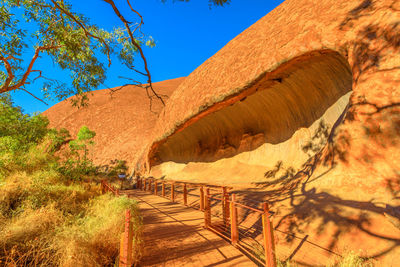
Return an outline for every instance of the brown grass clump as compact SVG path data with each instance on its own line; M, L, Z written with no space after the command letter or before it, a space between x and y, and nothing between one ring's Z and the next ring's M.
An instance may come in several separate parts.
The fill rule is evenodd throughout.
M61 256L59 266L94 266L98 265L105 266L112 265L117 257L121 233L123 232L124 222L124 213L126 209L130 209L134 228L134 246L133 257L136 261L140 259L142 245L141 242L141 227L142 223L141 218L138 213L137 203L134 201L125 197L121 197L117 198L109 194L106 194L90 201L88 207L86 216L69 225L65 225L58 234L58 250Z
M54 265L54 250L51 249L51 244L53 241L55 228L63 222L63 214L52 206L48 206L35 210L28 209L18 216L10 220L5 224L0 232L0 247L1 251L0 256L1 263L7 266L21 266L29 263L29 265Z
M53 168L35 171L30 174L22 171L12 173L0 185L0 266L37 266L106 266L113 265L118 254L120 234L123 230L125 209L131 209L135 231L135 260L140 257L141 218L138 213L136 202L125 197L115 197L110 194L100 195L100 186L95 182L77 182L65 181Z

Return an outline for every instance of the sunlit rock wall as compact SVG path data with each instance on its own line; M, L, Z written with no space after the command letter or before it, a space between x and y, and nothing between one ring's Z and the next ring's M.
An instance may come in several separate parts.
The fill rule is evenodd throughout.
M243 200L268 201L275 213L272 217L274 227L293 236L281 235L276 238L277 257L282 260L292 259L305 266L327 266L332 254L320 252L323 247L342 255L352 250L366 258L373 258L379 262L374 266L395 266L400 260L400 36L400 0L302 0L286 0L282 4L239 35L190 74L174 93L157 121L150 142L141 152L140 160L135 163L136 170L144 175L165 176L170 179L225 184L244 188ZM308 147L311 138L312 149L304 153L303 146ZM295 235L303 236L304 240L292 239ZM320 248L307 244L306 238Z
M205 176L211 176L221 180L228 179L232 182L261 181L265 171L271 168L279 161L289 161L294 167L298 167L307 160L307 154L301 149L310 139L319 126L321 120L332 126L344 110L348 102L352 81L349 66L345 59L337 53L331 52L305 58L287 66L273 77L265 77L256 82L248 91L255 92L230 105L201 118L189 126L173 135L159 147L154 155L153 163L152 174L156 176L166 175L172 178L198 180Z

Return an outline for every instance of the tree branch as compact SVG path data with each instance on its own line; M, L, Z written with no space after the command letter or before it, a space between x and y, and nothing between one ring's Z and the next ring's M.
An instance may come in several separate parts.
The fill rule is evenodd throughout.
M39 46L39 47L35 49L35 51L34 55L29 64L27 69L23 75L19 82L14 85L10 87L8 91L18 89L24 85L29 75L32 71L32 68L41 51L56 49L62 47L61 45L54 45L50 46Z
M13 75L11 64L7 61L12 57L10 56L6 57L0 57L0 60L2 60L6 69L8 75L6 79L4 84L3 85L0 89L0 93L3 93L9 91L7 89L14 78L14 73Z
M147 61L144 55L143 51L141 47L138 43L133 36L133 34L129 26L130 22L127 21L120 12L116 6L113 0L102 0L104 1L112 6L114 12L124 24L127 30L131 40L131 42L134 46L139 52L144 64L145 72L146 70L146 75L148 78L148 88L150 88L155 97L160 100L163 105L165 107L165 103L162 97L156 93L152 85L152 81L150 72L149 71ZM139 13L132 8L129 0L127 0L128 3L132 10L137 14ZM140 15L139 16L142 18Z
M17 88L20 90L24 91L32 96L36 99L40 101L46 105L48 105L46 102L39 98L35 96L35 95L23 88Z
M58 45L52 45L48 46L40 46L35 49L35 52L25 72L22 77L18 82L11 86L10 85L15 76L12 70L11 65L7 60L12 58L15 59L13 56L4 57L0 57L0 59L4 62L8 75L5 82L1 88L0 93L2 93L18 89L20 89L26 92L27 92L27 90L20 88L25 85L29 76L32 71L33 66L35 62L39 56L39 53L42 51L60 48L62 46ZM45 103L44 101L38 98L40 100Z
M136 31L138 28L140 32L142 31L140 31L141 25L145 24L144 23L143 18L139 12L134 9L133 8L129 0L127 0L127 2L132 12L136 13L140 18L141 21L140 22L137 27L133 30L132 34L136 32Z

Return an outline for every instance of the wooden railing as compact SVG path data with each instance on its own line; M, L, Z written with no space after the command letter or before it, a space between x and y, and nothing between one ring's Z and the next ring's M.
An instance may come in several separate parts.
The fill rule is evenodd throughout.
M117 196L119 195L119 190L117 189L113 186L109 184L104 180L102 180L101 183L101 188L102 194L109 192L111 192Z
M125 213L125 219L124 232L121 234L120 245L119 267L131 267L133 263L132 253L133 251L133 226L131 220L131 214L129 209L127 209Z
M133 263L132 253L133 239L133 226L131 220L131 212L128 208L125 212L125 218L124 231L121 235L120 240L119 263L119 267L131 267ZM103 179L101 182L101 190L102 194L110 192L116 196L120 196L120 191L113 186L109 184Z
M247 255L251 256L258 264L270 267L276 267L276 260L274 242L274 229L270 219L271 213L267 202L262 203L262 208L251 207L241 203L236 199L236 195L229 192L230 188L223 186L214 186L177 181L149 178L136 178L136 188L141 190L150 192L154 194L168 199L173 202L181 200L183 204L200 210L204 212L204 227L231 241L233 245L245 251ZM250 239L246 234L249 228L244 222L238 223L239 216L238 209L244 210L248 213L254 213L255 217L259 216L262 238L261 242L256 240L252 240L263 247L262 256L248 241ZM257 228L256 223L249 226Z

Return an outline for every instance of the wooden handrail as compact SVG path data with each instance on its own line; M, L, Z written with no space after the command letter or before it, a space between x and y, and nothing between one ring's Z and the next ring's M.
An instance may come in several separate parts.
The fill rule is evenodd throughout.
M241 203L236 200L235 194L230 193L228 189L233 187L217 186L213 186L197 183L160 179L152 177L146 178L138 178L136 182L144 187L136 187L145 191L149 191L158 196L157 184L160 182L162 186L162 190L161 195L170 199L170 201L175 202L176 198L176 192L183 193L183 205L188 205L187 199L188 193L187 188L199 188L199 196L200 210L204 212L204 220L205 228L215 231L222 235L230 228L230 235L229 237L233 245L237 246L241 245L239 234L238 219L238 213L237 208L241 208L250 210L259 214L261 214L263 226L263 232L265 256L265 266L272 267L276 267L276 263L274 243L274 229L270 220L270 216L275 213L270 211L266 202L259 202L263 204L263 209L255 208ZM222 205L222 217L224 228L219 228L211 222L211 199L221 201ZM170 195L166 197L165 186L166 184L170 184L171 188ZM182 191L176 190L175 185L182 185ZM151 183L154 182L155 188L151 191ZM218 190L218 193L210 193L211 190L214 191ZM221 195L221 197L216 197L217 195ZM232 199L228 199L231 195Z
M101 181L102 188L102 192L104 193L108 191L110 191L116 195L119 195L119 190L114 187L110 185L104 180Z
M189 187L194 188L198 188L202 186L208 187L211 190L220 190L224 187L226 187L228 189L233 189L233 187L218 185L209 184L203 183L196 183L188 181L173 180L156 178L154 177L141 177L138 179L144 179L150 181L150 180L153 181L157 180L159 182L171 183L180 184L185 184Z

